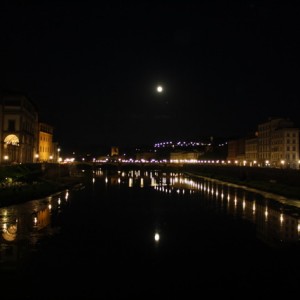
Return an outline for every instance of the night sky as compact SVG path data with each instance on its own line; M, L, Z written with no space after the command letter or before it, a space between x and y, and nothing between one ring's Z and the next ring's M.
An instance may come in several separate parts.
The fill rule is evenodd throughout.
M121 147L151 144L163 141L191 140L198 141L207 136L230 137L247 135L255 131L258 123L266 121L270 117L289 117L298 127L300 122L299 99L299 47L300 27L299 8L285 1L134 1L42 1L34 3L30 1L2 1L0 5L0 75L0 87L2 91L13 91L25 93L38 105L41 121L54 125L54 139L65 149L91 148L114 145ZM164 92L160 94L155 91L158 84L164 86Z

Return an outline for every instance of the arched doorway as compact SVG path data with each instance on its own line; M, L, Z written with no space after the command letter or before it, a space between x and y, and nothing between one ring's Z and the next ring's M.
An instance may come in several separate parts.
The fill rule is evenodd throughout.
M8 135L7 135L4 140L4 158L3 156L4 161L11 162L19 162L19 139L16 135L12 134Z

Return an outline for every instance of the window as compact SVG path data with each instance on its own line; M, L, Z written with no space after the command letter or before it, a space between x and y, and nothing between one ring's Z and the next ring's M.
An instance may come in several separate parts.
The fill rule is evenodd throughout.
M8 120L8 131L15 131L16 130L15 127L15 120Z

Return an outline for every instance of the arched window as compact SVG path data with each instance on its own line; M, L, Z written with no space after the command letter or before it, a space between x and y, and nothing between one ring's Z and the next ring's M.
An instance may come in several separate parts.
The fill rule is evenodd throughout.
M11 144L10 145L18 146L19 144L19 139L16 135L10 134L12 135L8 135L4 140L4 143L7 145Z

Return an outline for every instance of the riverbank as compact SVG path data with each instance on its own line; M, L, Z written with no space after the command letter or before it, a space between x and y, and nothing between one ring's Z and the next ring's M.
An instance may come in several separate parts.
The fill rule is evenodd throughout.
M82 175L88 173L94 168L92 166L83 164L79 165L41 164L29 164L27 165L8 166L0 168L0 206L5 206L45 197L60 191L71 188L76 185L85 183L86 177ZM200 176L246 187L300 201L300 170L264 168L225 166L191 165L147 165L133 164L131 165L113 165L102 165L97 167L108 170L136 169L147 170L159 169L164 171L181 172L194 176ZM82 170L89 171L83 174Z
M186 174L197 176L201 176L243 186L265 192L270 193L300 201L300 170L286 169L262 168L245 167L203 166L185 166L181 168Z
M75 186L81 184L84 180L84 178L80 176L66 165L51 164L47 165L37 164L23 164L25 165L7 166L1 167L0 172L1 185L0 186L0 205L1 207L20 203L45 197Z
M295 199L300 201L300 170L290 169L279 169L271 168L251 167L212 165L184 164L128 164L124 165L120 164L108 164L110 163L101 165L101 168L107 170L121 170L125 169L127 170L131 169L152 170L161 170L175 172L182 172L194 176L200 176L204 177L251 188L261 191L274 194L288 198Z
M57 181L46 180L37 182L31 184L13 187L6 188L0 190L0 206L6 206L16 204L49 196L57 192L62 191L66 189L69 189L81 183L81 182L78 178L64 177L66 178L61 178Z

